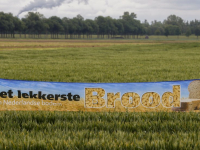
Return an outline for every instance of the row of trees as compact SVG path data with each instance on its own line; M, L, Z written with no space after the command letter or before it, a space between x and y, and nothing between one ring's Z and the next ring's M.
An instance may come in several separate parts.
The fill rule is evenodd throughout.
M96 17L94 20L88 19L85 20L81 15L77 15L77 16L71 19L66 17L62 18L55 16L49 17L51 18L46 18L41 14L37 12L29 12L24 18L20 19L10 13L0 12L0 37L7 38L5 37L10 37L14 38L16 33L22 37L22 33L26 39L27 34L31 38L40 38L42 34L51 34L51 38L58 38L60 34L65 35L65 38L92 38L92 35L97 35L97 38L102 38L106 35L107 38L117 37L132 38L138 38L138 35L178 35L185 34L187 37L194 33L198 37L200 34L200 21L196 20L188 22L186 22L181 18L175 15L170 15L167 19L162 22L158 21L152 21L150 25L146 19L143 23L136 19L137 17L135 13L124 12L124 14L117 19L114 19L109 16L105 17L101 16Z
M142 24L143 24L145 28L146 34L151 35L167 35L165 36L172 35L176 35L178 36L182 34L183 36L183 34L189 37L192 34L194 34L198 37L200 34L200 21L196 19L189 22L188 21L184 21L182 18L175 15L169 15L163 22L159 21L152 21L150 25L147 21L146 19Z

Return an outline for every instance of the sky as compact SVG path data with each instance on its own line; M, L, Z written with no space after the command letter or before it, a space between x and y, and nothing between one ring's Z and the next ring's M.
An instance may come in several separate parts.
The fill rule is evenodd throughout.
M195 19L200 20L200 0L0 0L0 11L7 13L11 12L16 17L19 13L19 18L23 18L27 13L29 11L38 12L42 14L47 18L53 16L57 16L62 18L65 17L71 18L75 17L79 14L85 18L83 19L93 19L98 16L109 16L117 19L122 16L125 11L137 13L137 19L143 22L146 18L148 22L154 21L152 20L162 21L170 15L174 14L180 17L185 21L189 21Z

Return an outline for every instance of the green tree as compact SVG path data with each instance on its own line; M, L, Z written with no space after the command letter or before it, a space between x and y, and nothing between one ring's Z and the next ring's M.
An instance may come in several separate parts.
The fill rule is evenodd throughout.
M78 34L78 38L81 38L81 34L83 33L84 23L84 19L80 14L78 15L74 18L73 19L77 24L76 23L77 29L76 30L76 34Z
M178 25L175 30L175 34L177 35L177 38L179 38L179 36L181 33L180 27Z
M75 37L72 36L77 32L77 27L78 29L77 24L78 26L77 19L69 19L69 24L68 25L70 37L71 39Z
M190 25L189 26L191 30L191 33L194 34L195 34L196 27L197 29L200 25L200 21L195 19L195 20L190 21Z
M167 38L168 38L169 34L169 28L167 27L165 27L165 33L164 33Z
M136 18L136 14L134 13L129 14L129 12L124 12L123 16L121 17L122 19L122 21L124 29L124 33L126 38L130 38L131 35L132 37L136 35L137 35L137 39L138 37L138 35L143 34L145 30L141 23L139 22L141 21L134 19Z
M13 15L10 13L8 13L0 12L0 29L1 37L6 38L8 37L8 34L9 32L12 38L12 34L14 37L14 32L15 28L14 19Z
M163 23L166 27L166 25L177 26L179 27L181 32L183 32L184 22L182 18L178 16L174 15L169 15L171 16L168 16L166 20L165 19Z
M65 39L68 38L69 29L70 19L66 17L65 16L62 20L63 24L63 26L65 34Z
M161 33L159 29L158 29L154 32L156 33L154 34L159 36Z
M60 18L56 16L53 16L49 18L48 21L49 26L49 30L51 34L51 38L58 38L58 34L63 31L64 31L63 23L61 19Z
M200 35L200 27L197 27L195 30L195 34L197 37L198 40L198 36Z
M84 28L84 34L87 34L87 38L89 38L89 35L91 39L92 38L92 34L94 34L98 33L99 28L96 22L90 19L86 19L85 21Z
M24 22L22 22L19 18L15 17L13 19L14 24L14 28L12 32L12 36L14 39L15 35L15 31L18 31L19 35L20 33L20 37L21 39L21 34L25 28L25 26Z
M40 34L46 31L49 27L49 26L46 21L46 19L43 14L41 14L38 12L28 12L28 14L24 17L26 18L22 18L22 20L25 25L27 30L26 32L30 33L29 34L29 36L31 36L35 38L36 33L37 34L39 39Z
M99 16L95 18L96 23L98 24L99 28L98 38L100 38L101 35L101 38L104 38L105 33L106 35L107 23L106 18L102 16Z
M106 19L106 25L107 23L106 28L106 32L109 39L111 34L111 37L116 31L117 33L117 29L114 23L114 20L109 16L108 16L104 19Z
M188 28L185 35L189 38L189 36L191 35L191 31L190 28Z
M149 27L147 29L147 33L148 35L152 35L155 34L156 30L159 30L161 32L159 33L163 35L164 33L164 28L162 22L155 20L151 22L151 26L150 24Z
M122 35L124 30L123 27L123 25L121 21L122 20L112 19L112 22L114 26L113 27L111 30L111 33L112 37L116 36L117 35Z
M83 29L83 39L85 34L86 34L88 39L91 34L92 36L93 31L92 22L94 20L87 19L86 21L85 19L83 26L84 24Z

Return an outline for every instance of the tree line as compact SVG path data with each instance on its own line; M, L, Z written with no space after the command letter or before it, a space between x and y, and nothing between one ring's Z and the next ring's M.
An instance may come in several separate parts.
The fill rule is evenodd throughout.
M138 38L139 35L164 35L167 37L170 35L177 35L178 38L180 34L181 35L186 35L188 38L191 34L195 34L198 37L200 34L200 21L195 19L189 22L184 20L180 17L173 15L168 16L163 22L154 20L150 23L146 20L142 22L136 19L137 15L134 13L124 12L122 16L119 17L119 19L115 19L109 16L105 17L101 16L96 17L94 20L90 19L84 19L81 15L71 18L66 17L62 18L55 16L53 16L45 19L44 15L37 12L28 12L24 18L20 19L11 13L0 12L0 38L15 38L15 34L19 34L21 39L22 35L25 38L41 38L41 34L50 35L52 39L59 38L60 33L62 35L67 39L82 38L92 38L93 34L98 38L105 38Z

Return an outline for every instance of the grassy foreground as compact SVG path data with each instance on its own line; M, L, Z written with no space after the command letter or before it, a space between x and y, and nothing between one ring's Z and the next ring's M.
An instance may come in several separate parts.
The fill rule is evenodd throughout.
M100 113L66 112L0 112L0 149L68 149L139 149L171 149L169 150L178 149L199 149L200 129L199 125L200 121L200 114L198 113L143 113Z
M29 40L21 41L23 40L0 41L0 63L1 69L0 74L0 78L25 80L46 81L73 82L142 82L157 81L180 80L195 79L200 78L200 50L199 52L200 42L196 41L156 41L140 40L136 41L132 40L118 40L99 41L91 40L93 41L69 40L52 40L48 41L38 40L33 41Z

